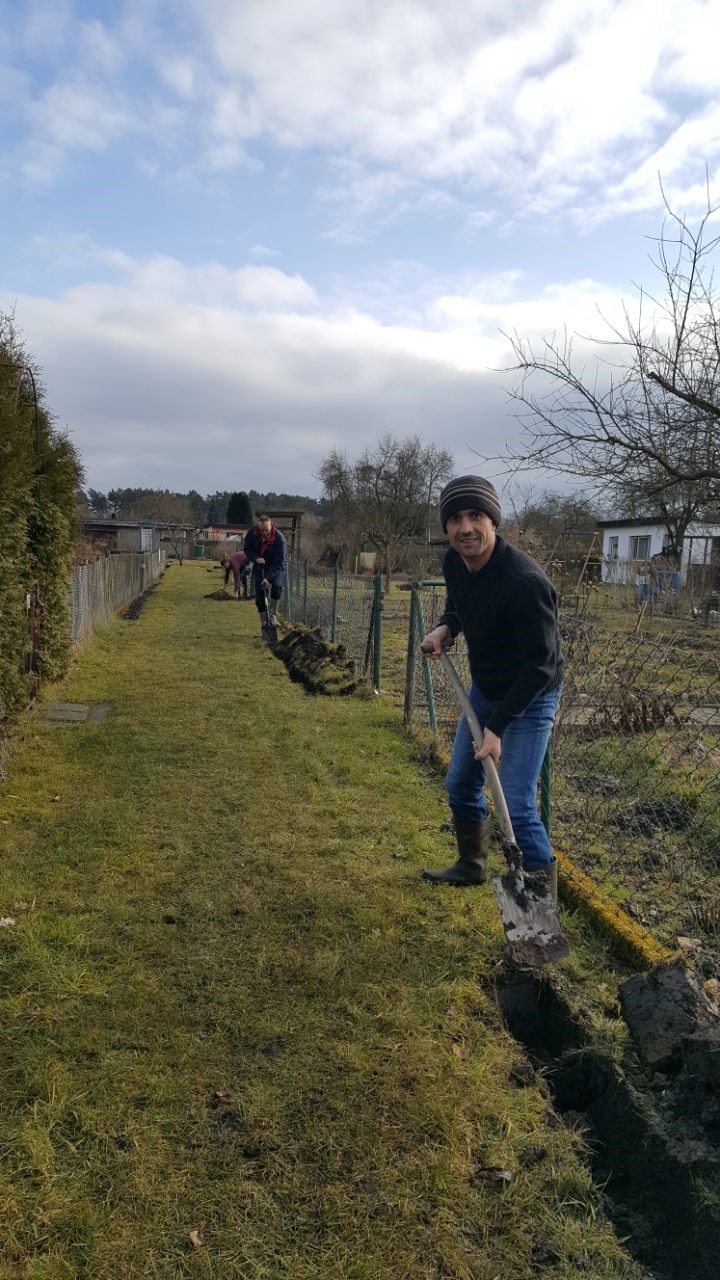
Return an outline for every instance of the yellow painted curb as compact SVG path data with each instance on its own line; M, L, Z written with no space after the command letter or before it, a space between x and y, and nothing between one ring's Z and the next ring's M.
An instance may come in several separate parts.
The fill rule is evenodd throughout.
M605 895L592 879L574 865L568 856L559 850L553 849L558 862L558 889L562 900L586 910L609 935L619 950L629 962L643 970L649 969L660 963L666 963L677 958L677 954L658 942L647 929L635 921L615 903Z

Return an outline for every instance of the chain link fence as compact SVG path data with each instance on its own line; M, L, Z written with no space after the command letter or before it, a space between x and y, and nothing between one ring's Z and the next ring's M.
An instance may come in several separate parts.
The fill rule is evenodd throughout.
M375 686L379 688L382 608L382 575L358 576L346 571L310 565L307 560L291 557L288 565L285 594L281 611L292 625L303 625L320 632L323 639L331 643L342 645L358 671L367 674L374 671Z
M679 935L696 950L701 965L713 972L720 960L720 652L716 631L699 632L692 645L680 642L677 636L646 636L610 630L593 620L563 612L560 623L566 660L565 682L552 741L544 767L541 812L556 845L619 906L663 943L674 947ZM449 753L459 715L454 695L440 664L429 662L420 655L420 642L442 613L445 600L444 583L435 581L418 583L411 596L405 689L405 720L418 726ZM463 636L453 648L453 659L466 686L471 680Z
M695 638L707 631L720 630L720 563L686 565L685 573L663 566L664 561L592 560L587 556L581 559L551 559L541 562L544 570L555 586L563 609L583 617L600 621L609 629L641 632L647 634L667 634L669 626L680 637Z
M613 632L584 619L564 618L562 628L567 663L566 680L553 737L553 838L615 901L662 940L671 944L677 936L704 935L707 947L720 957L720 655L714 635L690 648L671 637L646 637Z
M165 566L166 556L164 551L113 554L96 561L74 567L69 590L72 644L76 645L99 627L108 624L118 611L139 596L157 581Z

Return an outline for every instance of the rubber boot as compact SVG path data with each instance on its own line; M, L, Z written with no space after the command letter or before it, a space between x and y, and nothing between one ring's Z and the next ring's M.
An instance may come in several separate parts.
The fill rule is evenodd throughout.
M549 897L553 904L557 906L557 859L553 857L551 862L540 867L524 873L524 878L528 889L539 898L545 899Z
M435 870L423 870L422 878L432 883L451 885L457 887L468 887L485 883L487 879L487 867L491 820L488 818L479 823L456 823L456 839L459 856L455 863L448 868Z

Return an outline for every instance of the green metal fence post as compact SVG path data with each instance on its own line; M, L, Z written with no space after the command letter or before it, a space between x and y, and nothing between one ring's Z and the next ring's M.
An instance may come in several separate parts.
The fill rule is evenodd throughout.
M331 630L331 642L336 644L337 626L337 607L339 571L337 562L334 567L333 580L332 607Z
M382 629L383 591L383 582L382 573L375 574L374 584L373 607L373 678L375 691L380 692L381 682Z
M548 744L541 768L540 785L540 816L548 837L550 837L552 786L552 737Z
M437 721L435 699L429 658L423 658L423 673L430 728L433 735L437 734ZM426 632L424 613L420 592L418 592L416 615L416 621L419 644L425 638Z
M417 635L417 625L416 618L417 612L418 590L414 585L411 590L410 613L408 635L406 667L404 709L403 719L405 724L409 724L412 720L414 699Z
M293 602L292 579L292 566L290 564L285 568L283 586L285 598L285 615L289 622L293 623Z
M307 625L308 593L308 561L305 557L304 564L303 599L303 624Z

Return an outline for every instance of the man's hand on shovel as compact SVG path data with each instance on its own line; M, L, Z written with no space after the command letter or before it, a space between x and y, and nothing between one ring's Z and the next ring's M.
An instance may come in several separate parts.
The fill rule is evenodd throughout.
M481 762L489 756L498 766L501 756L501 739L486 727L483 730L483 740L481 746L473 741L473 751L475 760Z
M431 660L437 660L443 652L447 652L452 648L454 641L450 629L445 623L437 627L426 636L421 645L421 651L423 655Z
M421 645L421 653L431 661L435 661L452 648L454 641L450 629L445 623L437 627L426 636ZM473 751L475 759L480 762L489 756L498 766L501 755L501 739L486 728L483 731L482 743L478 743L473 740Z

